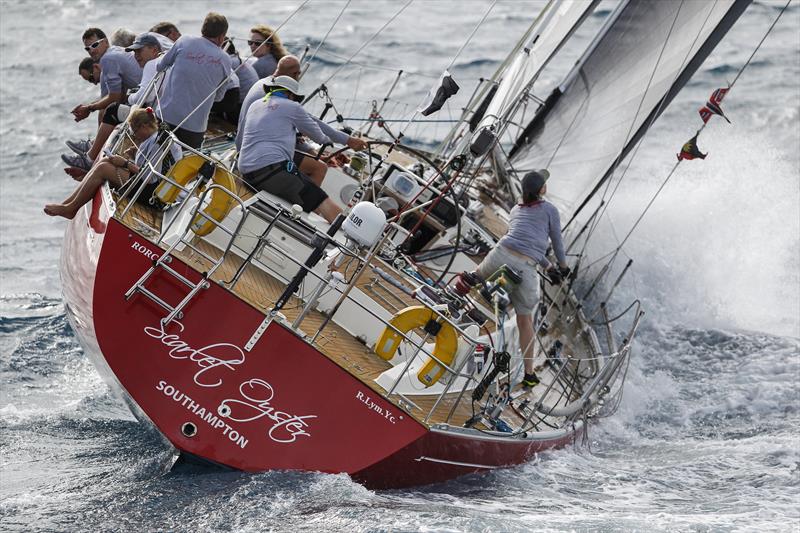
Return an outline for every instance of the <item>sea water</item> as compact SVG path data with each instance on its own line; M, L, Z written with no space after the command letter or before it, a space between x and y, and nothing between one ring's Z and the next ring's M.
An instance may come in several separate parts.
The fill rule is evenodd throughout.
M637 342L618 414L591 427L588 443L544 453L526 465L416 489L374 492L341 475L275 472L256 474L168 469L173 451L145 430L109 391L80 348L65 318L57 266L65 223L42 214L43 204L64 199L76 184L60 170L64 139L89 136L95 117L76 125L68 110L97 96L97 89L79 78L77 65L84 56L80 35L87 26L142 31L162 20L173 21L185 34L198 34L202 18L211 8L225 14L242 53L249 28L258 22L276 26L289 19L279 32L292 52L312 54L346 3L313 0L295 15L299 2L119 2L87 0L0 2L0 520L0 530L29 531L794 531L800 530L799 350L800 339L800 4L795 1L723 103L732 125L715 118L699 140L708 159L683 163L625 245L623 253L636 261L616 293L621 303L640 298L647 312ZM338 67L405 5L398 2L352 2L322 45L303 84L310 90L325 80L337 112L363 131L374 99L379 107L401 68L405 71L382 111L385 118L407 120L446 66L462 87L458 96L432 119L454 120L480 77L490 77L544 2L499 1L462 52L454 57L491 5L485 1L413 2L340 72ZM732 80L783 5L772 1L754 3L648 135L595 242L599 251L611 249L625 235L668 172L677 152L698 126L697 110L713 90ZM435 146L451 123L406 124L391 121L388 128L423 146ZM611 6L604 6L575 37L586 43Z

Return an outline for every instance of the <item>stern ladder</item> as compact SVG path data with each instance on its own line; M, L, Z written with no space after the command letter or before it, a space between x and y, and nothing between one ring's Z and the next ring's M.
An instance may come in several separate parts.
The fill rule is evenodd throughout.
M130 300L136 293L140 293L150 299L168 312L167 316L161 319L161 324L165 327L174 320L184 318L183 310L198 293L210 287L210 278L213 274L225 261L234 243L235 238L239 233L249 213L243 202L237 195L220 185L212 184L201 195L197 204L193 209L189 220L179 239L172 243L157 259L153 260L153 264L126 292L124 296L126 300ZM238 203L242 213L241 217L234 230L227 229L221 222L214 219L203 211L204 201L207 195L214 189L220 189ZM229 236L228 243L217 258L213 257L202 250L192 242L195 237L191 228L196 217L202 217ZM189 288L189 292L184 296L178 304L173 306L160 296L145 286L147 282L159 268ZM176 248L182 250L184 246L188 247L202 258L210 263L210 268L201 274L201 280L196 284L170 266Z

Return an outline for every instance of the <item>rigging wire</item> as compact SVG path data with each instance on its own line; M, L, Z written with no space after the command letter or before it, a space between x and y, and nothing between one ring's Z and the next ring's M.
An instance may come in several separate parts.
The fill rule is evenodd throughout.
M393 66L380 65L368 63L360 61L349 61L348 64L360 67L367 69L388 71L393 72L397 72L400 68ZM418 71L410 71L403 68L405 75L415 76L432 79L438 79L439 76ZM340 54L327 50L323 50L319 53L329 55L335 58L343 60L348 60L348 56ZM470 80L478 81L477 78L470 78Z
M646 128L645 133L637 144L622 173L607 200L607 195L613 181L613 174L622 163L622 153L617 159L612 166L611 174L604 189L601 199L603 203L598 214L591 223L579 255L583 256L590 240L596 230L599 226L603 215L607 212L608 206L615 196L632 163L643 143L644 138L650 130L651 126L663 110L667 102L666 98L662 98ZM676 82L707 23L716 6L718 0L715 0L696 35L672 81L671 86ZM660 54L631 125L628 135L623 143L623 147L627 144L628 139L645 98L650 88L652 81L672 32L671 28L662 48L662 54ZM621 249L621 244L611 253L611 258L606 264L603 269L593 283L598 283L602 277L609 273ZM683 6L683 1L676 13L676 17L673 23L673 28Z
M412 4L414 0L408 0L391 18L358 48L343 64L338 67L336 71L327 78L321 85L326 85L346 67L352 60L356 56L384 30L408 7Z
M611 174L608 179L601 199L604 201L610 185L613 180L613 174L621 163L623 158L622 153L632 134L636 123L636 120L643 106L662 59L675 27L685 0L681 0L681 4L676 11L675 16L654 65L644 91L638 105L628 130L620 148L619 154L612 164L611 169ZM689 48L675 79L679 74L694 45L694 43ZM594 222L587 235L588 240L597 224ZM698 33L698 38L705 25L705 20ZM709 13L713 10L713 6ZM569 221L565 226L569 225Z
M479 22L475 27L452 59L449 65L444 70L446 73L454 65L460 55L470 42L479 29L483 24L497 3L498 0L494 0L485 13ZM409 119L407 124L410 124L416 117L416 116L420 111L418 107ZM427 93L420 103L421 104L427 100L428 96ZM408 126L401 128L401 134L407 127Z
M621 184L638 152L644 138L649 132L652 125L663 109L667 102L666 98L662 98L647 126L644 134L637 144L633 153L629 159L626 167L609 196L609 190L613 181L613 176L623 159L622 150L612 165L610 174L605 185L601 199L601 206L598 215L592 220L578 256L583 257L590 241L608 207L608 203L614 198ZM682 0L655 64L626 136L622 144L623 149L628 142L633 131L635 124L648 93L679 16L684 3ZM673 85L680 75L693 49L704 29L716 5L718 0L715 0L708 12L685 56L670 85ZM616 250L609 254L611 258L606 264L592 284L595 284L612 269L608 268L614 263L621 247L618 246ZM569 226L569 221L564 227Z
M523 46L530 41L533 30L539 22L541 16L548 8L552 0L543 9L532 22L524 34L517 42L512 51L503 61L490 78L479 78L472 94L463 108L459 120L461 122L467 122L467 116L475 112L475 107L480 105L484 100L493 86L497 86L500 75L505 72ZM465 133L463 129L455 127L448 134L440 143L435 152L437 156L444 156L444 152L450 150L455 146L457 141L462 138Z
M442 193L420 217L406 240L412 235L442 198L446 192L450 192L453 197L454 205L457 211L460 209L458 199L452 188L454 184L458 179L461 172L460 169L454 171L454 177L447 182ZM494 0L476 26L467 38L451 61L445 72L449 70L483 24L497 3L498 0ZM453 157L443 165L442 170L433 165L437 172L431 180L426 183L413 199L401 208L394 219L398 220L403 211L420 196L423 192L429 188L437 177L443 175L445 169L449 169L451 164L459 155ZM447 265L434 284L438 285L448 273L454 261L460 242L462 229L460 216L458 216L454 250ZM399 131L397 137L390 133L394 138L394 142L399 145L404 133L420 111L418 105L406 123ZM427 94L421 103L428 99ZM419 130L420 124L416 124Z
M347 2L337 16L326 33L323 38L318 44L316 48L311 55L306 61L305 59L305 65L299 77L300 80L306 73L310 67L311 64L320 50L322 46L326 41L332 31L343 15L345 11L349 6L352 0L347 0Z
M766 39L772 31L790 4L792 0L787 0L787 2L781 10L756 47L748 59L741 68L735 77L733 81L729 84L729 88L732 88L746 68L747 68L758 51Z
M354 89L352 101L348 111L348 114L352 115L356 100L357 99L362 77L363 72L363 68L360 68L359 70ZM346 118L342 120L347 120Z
M474 36L478 30L483 24L497 3L498 0L494 0L485 13L482 18L467 38L455 55L448 66L445 70L449 70L454 65L456 61L463 51L471 41Z
M588 234L587 239L589 238L598 224L599 220L608 208L608 204L612 201L621 183L631 166L632 162L635 158L642 144L643 136L642 140L640 140L631 156L628 160L627 165L606 202L606 195L613 179L609 178L608 185L601 198L605 203ZM693 49L704 29L718 1L719 0L715 0L705 19L681 63L681 65L673 79L672 84L676 81L690 56ZM652 125L661 112L666 105L666 99L662 99L657 108L655 113L647 125L647 132L649 132ZM612 174L621 163L621 159L615 163ZM648 84L645 94L649 89L650 84ZM638 109L636 115L638 117Z

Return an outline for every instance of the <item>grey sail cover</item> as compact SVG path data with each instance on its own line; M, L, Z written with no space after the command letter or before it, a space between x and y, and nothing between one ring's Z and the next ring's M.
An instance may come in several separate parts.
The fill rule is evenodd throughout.
M611 174L619 160L632 148L742 13L751 0L632 0L622 4L612 13L603 29L573 70L566 78L518 139L511 153L511 163L517 171L546 167L551 171L550 198L562 209L565 216L571 217Z

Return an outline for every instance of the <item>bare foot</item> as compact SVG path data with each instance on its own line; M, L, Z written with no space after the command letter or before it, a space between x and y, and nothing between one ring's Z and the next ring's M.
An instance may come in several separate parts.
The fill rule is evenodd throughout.
M70 176L77 181L82 181L82 178L86 175L88 171L77 167L68 167L64 168L64 172Z
M72 210L66 206L61 204L47 204L44 209L45 214L52 216L60 216L69 219L75 218L74 217L77 212Z

